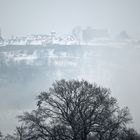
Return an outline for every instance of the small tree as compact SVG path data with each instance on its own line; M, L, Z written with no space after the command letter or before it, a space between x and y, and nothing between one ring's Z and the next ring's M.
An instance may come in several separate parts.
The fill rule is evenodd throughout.
M136 132L137 131L132 128L126 128L120 133L119 138L119 140L140 140L140 135Z
M1 130L0 133L0 140L1 140L3 136Z
M13 136L8 134L9 135L7 135L1 140L18 140Z
M129 112L127 108L120 109L118 105L117 100L110 95L110 90L96 85L97 84L91 84L86 81L82 80L83 81L74 80L68 81L62 80L60 81L56 81L50 89L46 92L42 92L37 98L38 102L37 103L37 109L29 113L25 112L23 116L19 116L20 120L24 122L27 128L33 132L32 135L36 135L36 137L46 140L87 140L90 136L95 137L100 140L115 139L119 134L126 126L126 125L131 119Z

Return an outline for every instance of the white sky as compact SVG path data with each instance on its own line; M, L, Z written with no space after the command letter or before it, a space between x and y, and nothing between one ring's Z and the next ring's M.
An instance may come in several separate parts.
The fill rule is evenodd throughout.
M4 37L9 37L12 35L22 35L42 33L44 34L49 32L53 30L60 33L69 33L74 26L79 25L84 26L90 25L94 28L103 28L108 29L110 33L116 34L122 30L126 30L131 36L140 37L140 7L140 0L0 0L0 26L2 29Z

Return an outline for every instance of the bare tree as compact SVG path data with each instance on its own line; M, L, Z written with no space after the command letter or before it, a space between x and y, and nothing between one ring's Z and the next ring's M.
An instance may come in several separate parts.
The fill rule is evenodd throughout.
M118 105L117 100L110 95L110 90L96 85L97 84L91 84L86 81L82 80L83 81L74 80L68 81L62 80L60 81L56 81L50 89L46 92L42 92L37 98L38 102L37 103L38 108L30 113L25 112L23 116L19 116L20 120L24 122L29 129L34 130L32 134L36 135L40 138L46 140L87 140L89 136L96 136L97 139L102 140L112 140L116 138L120 132L126 125L131 119L128 108L120 109Z
M3 136L1 130L0 133L0 140L1 140Z

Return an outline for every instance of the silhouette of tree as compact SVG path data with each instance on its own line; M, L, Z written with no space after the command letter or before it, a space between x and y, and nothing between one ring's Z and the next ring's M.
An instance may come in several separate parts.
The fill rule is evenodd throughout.
M120 109L118 105L117 100L110 95L110 90L96 85L97 84L91 84L86 81L82 80L83 81L74 80L68 81L63 80L59 81L56 81L50 89L46 92L42 92L37 98L37 109L32 111L31 113L25 112L23 115L19 116L19 120L23 122L26 127L28 137L32 138L48 140L87 140L90 136L95 137L99 140L115 140L122 131L126 128L126 124L130 122L131 118L127 107Z
M0 133L0 140L1 140L3 136L1 130Z

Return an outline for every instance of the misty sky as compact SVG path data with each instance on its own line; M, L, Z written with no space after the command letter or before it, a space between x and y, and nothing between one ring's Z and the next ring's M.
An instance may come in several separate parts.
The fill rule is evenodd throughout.
M11 35L19 35L40 34L44 34L48 33L53 30L59 33L65 34L70 32L73 27L77 25L81 25L84 29L88 24L94 28L108 29L111 34L116 34L122 30L125 30L132 36L140 38L140 0L0 0L0 26L3 32L3 37L11 37Z

